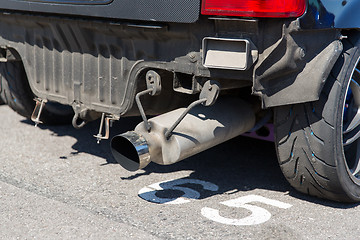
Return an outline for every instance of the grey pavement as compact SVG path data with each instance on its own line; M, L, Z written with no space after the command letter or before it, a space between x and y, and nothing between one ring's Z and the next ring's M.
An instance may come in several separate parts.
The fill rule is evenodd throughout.
M91 123L81 130L76 130L69 126L42 126L35 128L32 123L13 112L5 106L0 107L0 239L256 239L359 239L360 208L358 204L342 204L319 199L300 194L291 188L283 177L277 163L273 143L263 142L243 137L239 137L181 162L170 166L162 166L151 164L143 170L128 172L115 163L109 152L109 141L102 141L98 146L92 135L97 133L98 122ZM141 120L137 118L121 119L112 129L112 135L132 129ZM182 198L185 190L189 198ZM141 189L145 194L137 195ZM240 200L247 202L239 205ZM164 190L156 190L159 186ZM153 203L158 200L163 203ZM234 201L238 207L233 206Z

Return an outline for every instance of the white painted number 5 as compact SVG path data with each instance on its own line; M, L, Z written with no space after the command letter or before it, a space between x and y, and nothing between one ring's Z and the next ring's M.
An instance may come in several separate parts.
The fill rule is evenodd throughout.
M219 212L220 211L212 208L204 207L201 211L202 215L211 220L224 224L242 226L246 226L259 224L263 223L267 221L271 218L271 213L265 209L261 207L255 206L248 203L258 202L284 209L290 208L292 205L275 200L269 199L261 196L255 195L249 195L247 196L239 197L239 198L222 202L221 204L231 207L240 208L244 208L251 211L251 215L241 219L233 219L220 216Z

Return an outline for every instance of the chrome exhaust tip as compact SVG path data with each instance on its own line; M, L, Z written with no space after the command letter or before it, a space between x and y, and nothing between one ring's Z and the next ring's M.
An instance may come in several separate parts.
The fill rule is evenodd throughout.
M112 138L111 143L111 151L116 161L123 167L129 171L136 171L145 167L151 162L150 158L149 147L147 142L145 138L141 135L133 131L130 131L123 134L118 135Z

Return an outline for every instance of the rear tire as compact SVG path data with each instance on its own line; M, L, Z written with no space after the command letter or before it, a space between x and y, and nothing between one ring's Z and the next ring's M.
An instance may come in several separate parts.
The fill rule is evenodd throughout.
M342 54L336 63L329 76L324 87L319 100L315 102L285 106L275 108L275 140L277 153L280 166L286 178L293 187L301 192L322 198L345 202L360 202L360 140L358 139L345 147L346 143L360 131L360 121L356 121L360 116L360 33L356 32L351 34L343 41L344 49ZM354 130L347 131L352 120L356 122Z
M3 102L5 102L8 106L21 115L29 119L30 119L35 106L34 97L35 97L30 88L26 74L22 62L15 61L17 62L12 62L0 63L0 88L1 86L0 96ZM40 120L46 124L54 125L57 124L66 124L71 123L72 117L74 115L73 111L71 107L54 102L48 102L42 112Z

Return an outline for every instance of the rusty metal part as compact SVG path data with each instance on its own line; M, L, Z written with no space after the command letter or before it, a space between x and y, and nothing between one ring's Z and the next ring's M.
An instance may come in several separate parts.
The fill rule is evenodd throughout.
M36 103L35 107L31 116L31 120L35 123L35 127L37 127L37 125L43 123L40 119L42 111L44 107L47 102L47 100L45 99L35 98L34 100Z
M105 118L105 113L102 113L102 115L100 123L99 131L97 135L93 135L97 140L97 144L99 144L101 140L105 140L109 139L110 133L110 128L112 124L112 121L117 120L119 120L119 118L112 116L106 116ZM104 125L105 122L105 134L103 137L102 133Z

